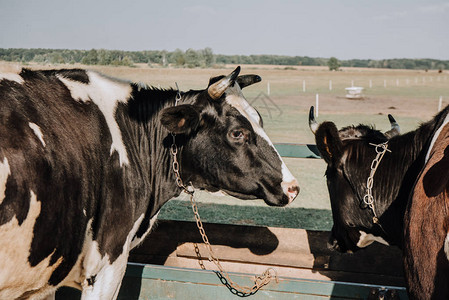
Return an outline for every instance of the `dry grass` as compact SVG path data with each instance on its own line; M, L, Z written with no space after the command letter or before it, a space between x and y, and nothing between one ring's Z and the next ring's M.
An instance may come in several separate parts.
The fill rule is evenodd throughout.
M307 116L309 107L315 104L315 94L320 94L319 120L332 120L339 126L362 123L371 124L382 130L387 130L389 126L386 116L389 112L395 116L404 132L414 129L421 122L429 119L437 112L439 96L443 96L443 107L449 103L449 73L440 74L435 71L430 72L407 70L367 69L344 68L339 72L331 72L325 67L298 67L275 66L243 65L242 74L257 74L264 78L262 82L245 89L245 95L251 103L258 95L267 94L267 84L270 84L270 101L267 97L265 103L259 98L253 104L264 117L265 129L274 142L314 143L314 138L308 128ZM90 69L115 77L165 88L174 87L176 81L182 90L206 88L210 77L230 73L235 66L229 65L219 69L194 69L152 68L145 65L138 65L133 67L86 66ZM285 159L293 174L300 180L301 192L298 200L293 203L291 207L322 208L329 209L329 203L324 176L325 164L322 160L299 159ZM226 203L234 205L264 205L261 201L245 202L228 197L222 198L212 197L207 194L199 194L200 201L212 203ZM346 100L344 88L351 86L353 80L354 86L365 86L365 100ZM0 72L16 72L21 69L19 64L0 62ZM24 67L35 69L52 68L56 66L42 66L33 64ZM86 67L79 65L60 65L56 68ZM333 90L329 90L329 80L332 80ZM306 83L306 92L302 91L304 79ZM373 88L368 88L371 80Z

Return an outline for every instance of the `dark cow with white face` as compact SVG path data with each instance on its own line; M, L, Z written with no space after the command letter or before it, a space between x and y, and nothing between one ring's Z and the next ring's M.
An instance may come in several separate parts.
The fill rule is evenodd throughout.
M383 133L368 126L363 125L346 127L338 130L334 123L330 122L317 123L314 117L312 108L309 120L319 150L327 165L326 175L334 222L330 242L332 247L342 252L358 250L376 241L386 244L402 247L404 227L404 216L410 193L417 178L424 164L426 154L434 134L442 124L449 110L447 107L430 121L423 124L416 130L399 136L399 127L390 115L390 121L393 127L389 132ZM367 193L367 181L370 174L373 161L376 157L376 146L372 146L387 142L388 149L379 164L373 179L372 195L374 200L374 206L378 219L377 223L373 222L373 211L362 201Z
M297 182L288 170L262 128L259 114L247 103L240 89L261 79L256 75L239 76L239 67L229 75L212 79L207 89L180 93L181 100L175 107L176 90L161 90L108 78L92 71L78 70L60 70L32 71L24 69L20 74L0 75L0 299L30 298L38 299L53 293L59 286L71 286L82 290L83 299L116 299L126 265L129 251L148 234L162 205L181 191L176 184L172 168L173 158L170 152L173 139L170 132L175 133L182 179L198 188L214 191L221 191L245 199L263 198L268 205L284 206L294 200L299 191Z
M313 116L312 109L309 120L312 131L314 131L318 149L328 165L326 174L334 222L330 239L330 246L339 251L346 252L354 251L367 246L375 241L400 247L404 250L404 266L409 295L410 299L448 299L449 295L449 186L448 182L449 158L449 105L431 120L423 124L417 129L402 135L392 134L398 132L397 124L392 122L392 131L385 134L364 125L346 127L338 131L333 122L324 122L318 125ZM378 218L377 223L373 219L373 210L365 205L363 200L367 192L367 180L371 173L372 163L376 157L376 145L386 143L390 152L386 152L378 164L377 170L373 178L372 190L374 209Z

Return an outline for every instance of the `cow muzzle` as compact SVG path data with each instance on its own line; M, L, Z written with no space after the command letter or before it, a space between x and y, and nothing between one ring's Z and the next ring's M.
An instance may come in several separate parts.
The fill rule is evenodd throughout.
M350 254L354 253L354 251L346 247L346 245L342 244L340 244L336 237L331 233L328 240L327 244L327 248L330 250L335 251L342 253L346 253Z
M296 198L299 193L300 189L298 183L298 182L295 178L293 181L287 182L282 182L281 185L285 195L287 195L288 199L288 203L291 203Z
M338 243L336 238L332 235L330 235L327 243L327 247L329 250L341 252L340 247Z

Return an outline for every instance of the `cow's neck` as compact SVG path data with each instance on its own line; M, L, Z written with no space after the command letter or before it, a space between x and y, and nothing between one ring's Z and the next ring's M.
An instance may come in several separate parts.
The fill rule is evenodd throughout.
M403 218L409 198L409 195L421 170L424 165L426 156L430 143L435 132L439 127L447 114L447 111L440 114L431 121L423 124L416 130L400 136L393 138L389 141L389 148L393 153L385 155L384 159L381 163L379 168L383 168L385 173L390 175L385 177L382 183L383 189L381 193L388 195L384 202L386 210L381 219L382 226L387 232L392 243L402 247L403 231Z
M172 137L164 127L160 124L159 115L164 108L174 105L175 101L176 91L157 90L133 86L133 99L117 109L116 116L128 154L129 166L124 167L124 174L127 185L128 194L136 203L136 213L138 214L144 210L147 218L152 218L168 200L179 195L181 190L177 187L172 167L173 159L170 153L170 148L172 141Z

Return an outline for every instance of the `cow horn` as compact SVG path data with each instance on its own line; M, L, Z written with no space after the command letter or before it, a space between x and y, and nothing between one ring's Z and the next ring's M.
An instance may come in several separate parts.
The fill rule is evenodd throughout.
M250 74L252 75L244 75L238 76L237 81L241 89L248 86L261 81L263 79L259 76Z
M240 66L238 66L232 73L209 86L208 90L208 94L213 100L217 100L221 97L228 87L233 85L240 71Z
M309 124L310 130L311 130L313 134L315 134L317 130L319 125L316 120L314 114L314 106L311 106L309 112Z
M391 129L384 134L387 136L387 138L391 138L400 134L400 127L394 118L391 114L388 114L388 117L391 125Z

